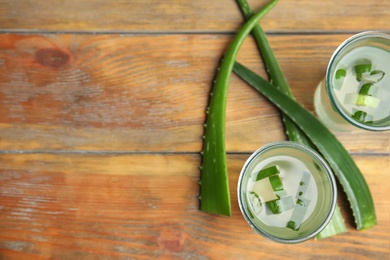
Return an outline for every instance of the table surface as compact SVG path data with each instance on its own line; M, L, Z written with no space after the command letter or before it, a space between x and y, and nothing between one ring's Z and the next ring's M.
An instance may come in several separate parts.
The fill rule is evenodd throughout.
M367 180L375 203L378 225L368 230L357 231L345 195L340 191L339 202L349 232L319 241L312 240L298 245L276 244L258 235L247 225L238 208L236 186L239 173L245 161L254 150L270 142L286 139L278 110L252 89L233 75L229 89L226 116L226 143L232 204L232 217L208 214L200 211L198 197L203 127L209 94L219 61L243 21L235 1L184 0L168 1L138 0L77 0L59 1L1 0L0 5L0 259L111 259L292 259L389 259L389 132L376 133L359 130L335 134L350 153ZM285 0L280 2L261 22L295 96L308 110L313 111L313 92L323 77L330 57L337 46L349 36L364 30L378 30L390 32L390 2L386 0L372 2L347 0L301 1ZM238 60L261 75L266 75L253 39L249 37L240 50ZM251 0L250 5L257 10L267 2L262 0Z

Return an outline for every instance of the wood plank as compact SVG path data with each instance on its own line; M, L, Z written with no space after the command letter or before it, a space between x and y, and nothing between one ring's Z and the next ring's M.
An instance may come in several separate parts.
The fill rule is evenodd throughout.
M33 31L40 30L63 31L87 31L104 32L108 31L147 32L183 31L194 32L217 32L236 31L242 21L242 17L235 1L216 1L200 0L196 1L188 0L173 1L133 0L129 1L119 0L112 1L94 0L70 0L66 1L56 0L49 1L11 0L2 0L0 4L0 24L2 30L14 30ZM389 18L390 3L386 0L377 0L374 5L369 1L344 1L330 0L318 1L302 0L298 3L293 0L279 1L277 6L263 20L264 27L269 31L288 32L349 31L380 30L390 30ZM257 10L269 1L261 0L249 0L252 7Z
M201 150L205 111L211 86L219 60L232 37L223 35L77 35L73 34L65 35L50 34L39 35L0 34L0 150L84 150L109 151L167 151L192 152ZM285 139L278 111L263 98L239 79L233 75L228 95L226 137L228 152L249 152L268 142ZM323 77L327 63L333 51L348 35L282 35L269 38L297 100L313 112L313 93L318 83ZM388 153L390 136L386 133L375 133L358 130L352 133L337 134L350 152L365 152ZM264 76L264 71L252 39L247 39L237 59Z
M0 254L7 258L23 258L32 257L72 259L85 257L146 258L181 259L185 258L208 259L256 259L260 258L279 259L291 259L291 256L301 259L312 259L333 257L355 259L387 259L390 222L388 216L389 208L388 185L382 180L386 180L389 170L389 156L353 156L371 188L378 217L378 225L371 229L363 231L356 231L344 195L339 198L348 228L348 233L320 241L311 241L298 245L281 245L267 240L258 235L247 225L238 208L235 189L240 170L248 155L229 155L228 160L233 210L232 217L213 216L198 211L198 186L200 157L195 154L178 155L146 154L121 155L37 154L1 154L0 160Z

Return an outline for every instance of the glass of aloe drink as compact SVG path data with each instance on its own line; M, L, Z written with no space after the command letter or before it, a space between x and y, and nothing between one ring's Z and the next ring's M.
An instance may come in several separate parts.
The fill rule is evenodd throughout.
M246 221L256 232L273 241L289 244L303 242L313 237L324 229L330 220L335 209L337 194L335 179L330 168L322 157L312 149L299 143L288 141L281 141L268 144L259 149L250 156L244 165L238 180L238 200L240 209Z
M336 50L331 58L327 68L325 79L319 85L316 90L314 97L314 104L316 113L319 119L330 129L337 131L347 131L353 129L354 126L362 129L375 131L390 130L390 35L378 32L369 31L357 34L344 41Z

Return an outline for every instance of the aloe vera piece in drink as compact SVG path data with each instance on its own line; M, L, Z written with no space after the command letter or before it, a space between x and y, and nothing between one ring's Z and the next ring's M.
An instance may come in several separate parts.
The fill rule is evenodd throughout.
M256 176L255 181L256 181L269 177L273 175L278 174L280 173L278 167L275 165L268 167L261 170L259 172Z

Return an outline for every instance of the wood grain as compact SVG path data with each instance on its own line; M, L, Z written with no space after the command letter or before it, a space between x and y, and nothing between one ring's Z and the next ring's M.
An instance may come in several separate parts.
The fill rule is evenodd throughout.
M208 97L219 60L232 37L223 35L98 35L27 35L1 34L0 39L0 150L68 150L196 152L200 151ZM297 100L313 112L313 92L324 75L328 60L334 49L350 35L289 35L270 36L270 40ZM251 152L267 142L285 139L278 111L261 96L236 77L232 77L229 93L227 109L227 148L229 152ZM389 148L389 133L373 133L361 130L352 133L338 133L339 138L351 152L364 152L387 153ZM258 53L252 40L248 39L243 47L238 59L259 73L265 75Z
M232 217L215 216L198 211L198 188L199 172L198 168L200 156L191 154L186 155L130 154L117 155L37 154L2 154L0 158L0 193L2 198L0 212L0 254L7 259L36 257L69 259L82 258L124 258L141 259L145 258L180 259L186 258L203 259L247 259L251 258L284 259L296 258L301 259L384 259L388 256L389 226L389 200L386 185L382 184L390 170L388 156L353 156L370 186L374 198L378 219L378 225L367 231L356 231L348 210L347 202L343 193L339 198L348 229L348 233L320 241L311 241L298 245L282 245L266 240L256 233L247 225L238 208L235 190L239 172L248 154L228 155L233 211Z
M236 30L242 22L242 18L235 1L181 0L183 1L129 0L104 1L100 0L67 0L38 1L22 0L14 1L2 0L0 4L0 29L29 31L44 30L57 31L134 32L231 32ZM390 2L386 0L368 1L344 1L330 0L318 1L302 0L298 2L293 0L283 0L262 20L266 30L282 32L354 31L375 30L390 30L389 23ZM268 1L262 0L249 0L251 5L256 11Z
M347 233L319 241L310 241L297 245L282 245L264 239L248 226L238 209L236 188L239 172L251 152L269 142L286 139L278 111L261 96L233 75L229 89L227 108L226 141L233 215L229 217L211 215L198 211L200 152L208 97L220 59L243 20L235 1L216 1L66 0L39 1L31 0L0 0L0 259L274 259L389 259L390 228L388 186L390 135L386 132L376 133L359 130L335 134L352 155L367 181L373 196L379 224L370 230L356 231L345 194L340 191L338 200L348 228ZM298 101L313 112L313 92L323 77L329 59L336 47L353 33L368 30L390 31L390 2L386 0L370 1L336 1L282 0L262 21L263 28L268 32L270 42ZM266 75L253 40L248 38L237 59L261 75ZM248 0L256 11L268 1L262 0Z

